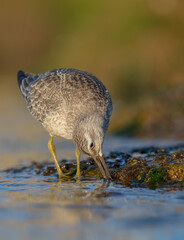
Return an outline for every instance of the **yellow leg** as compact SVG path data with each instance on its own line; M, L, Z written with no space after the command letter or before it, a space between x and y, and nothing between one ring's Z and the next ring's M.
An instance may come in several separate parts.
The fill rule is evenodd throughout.
M76 150L75 154L76 152L77 164L77 171L76 176L79 177L80 177L81 173L80 172L80 152L77 148Z
M53 143L53 138L54 137L50 136L50 139L48 143L48 147L51 154L55 162L56 167L60 178L65 177L65 176L62 171L58 163L55 150L55 147Z

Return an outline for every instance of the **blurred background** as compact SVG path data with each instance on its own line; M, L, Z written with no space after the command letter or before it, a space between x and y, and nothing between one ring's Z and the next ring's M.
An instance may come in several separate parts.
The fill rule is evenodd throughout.
M29 72L39 73L57 68L73 67L93 73L105 84L112 96L114 105L114 110L109 132L126 136L157 138L184 138L184 0L141 0L137 1L123 0L116 0L112 1L98 0L89 1L83 0L34 0L30 1L26 0L8 1L0 0L1 5L0 12L0 88L1 132L7 126L13 129L14 117L18 115L19 121L24 122L25 105L17 86L16 73L19 68Z

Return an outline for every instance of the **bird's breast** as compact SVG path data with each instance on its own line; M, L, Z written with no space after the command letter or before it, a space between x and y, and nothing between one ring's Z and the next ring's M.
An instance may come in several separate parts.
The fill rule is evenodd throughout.
M48 131L50 135L55 136L63 137L64 138L68 139L72 139L73 131L73 123L69 118L67 119L64 118L59 115L54 115L50 116L47 116L47 117L42 124L47 131Z

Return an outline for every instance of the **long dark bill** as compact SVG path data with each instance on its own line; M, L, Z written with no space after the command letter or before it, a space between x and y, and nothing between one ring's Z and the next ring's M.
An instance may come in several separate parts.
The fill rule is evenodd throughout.
M94 160L97 165L99 168L103 177L103 178L108 179L112 179L106 164L104 158L101 156L98 156L94 157Z

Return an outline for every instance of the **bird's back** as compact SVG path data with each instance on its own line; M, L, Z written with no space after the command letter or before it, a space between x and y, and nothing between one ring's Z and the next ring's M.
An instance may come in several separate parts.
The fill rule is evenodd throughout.
M55 70L35 75L31 74L27 74L22 71L18 71L18 83L23 96L27 102L28 108L33 116L42 123L49 132L54 135L61 135L67 138L71 138L74 122L78 116L92 114L93 112L97 112L104 117L105 124L108 126L109 119L112 111L112 102L109 94L104 85L93 75L87 72L74 69L58 69ZM58 133L57 126L62 126L62 132ZM57 129L55 133L51 126Z

